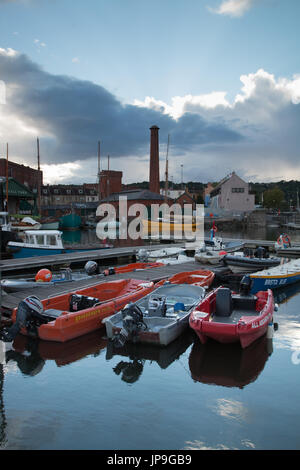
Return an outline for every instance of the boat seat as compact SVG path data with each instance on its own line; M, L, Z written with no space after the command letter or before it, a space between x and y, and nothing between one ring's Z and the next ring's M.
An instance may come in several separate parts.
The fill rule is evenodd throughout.
M221 316L228 317L231 315L232 311L232 299L231 290L228 288L220 288L217 290L216 297L216 306L215 315L217 316Z
M52 308L48 309L43 312L43 316L44 316L48 318L55 319L61 316L64 311L63 310L53 309L55 308Z

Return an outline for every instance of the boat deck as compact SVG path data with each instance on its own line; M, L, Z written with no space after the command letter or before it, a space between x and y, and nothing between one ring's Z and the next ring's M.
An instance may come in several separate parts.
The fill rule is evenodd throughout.
M252 311L241 309L235 309L230 316L213 316L213 320L211 320L215 323L230 324L237 324L241 317L246 316L255 316L255 313Z

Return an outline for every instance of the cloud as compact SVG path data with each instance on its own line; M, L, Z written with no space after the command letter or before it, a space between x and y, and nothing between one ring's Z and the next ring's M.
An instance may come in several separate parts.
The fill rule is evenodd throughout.
M256 0L223 0L219 7L215 8L210 8L209 6L209 10L214 13L224 15L228 15L234 17L240 17L244 15L254 4Z
M10 155L13 160L36 165L36 136L40 137L41 163L45 169L45 181L55 178L57 168L57 179L67 182L96 181L97 163L97 141L101 140L101 160L105 168L107 155L111 156L111 168L124 171L124 182L148 180L150 128L155 123L160 129L161 178L163 178L167 137L170 133L169 172L174 181L180 181L180 168L184 164L184 179L198 181L218 180L233 169L241 176L251 180L290 179L300 178L299 158L300 94L300 76L278 78L262 69L240 76L241 88L233 100L229 100L225 91L214 90L210 93L194 95L176 96L168 103L155 97L148 97L130 104L121 103L115 96L100 85L68 76L50 74L23 54L11 49L0 49L0 79L5 84L6 104L0 105L0 142L10 142Z
M29 143L34 134L39 135L44 159L49 164L61 164L80 160L84 161L96 156L97 141L101 140L101 152L114 158L139 158L149 153L150 128L154 123L160 127L160 137L162 142L167 140L167 134L171 133L177 154L183 154L186 149L203 144L235 142L243 138L237 131L232 129L218 119L204 117L187 113L177 120L159 109L131 104L122 104L116 97L101 86L88 81L79 80L68 76L49 74L25 55L12 50L0 49L0 79L6 83L6 106L0 109L0 115L9 120L2 132L2 139L12 139L14 154L18 159L28 159L34 162L33 142ZM19 123L14 127L14 120ZM19 135L15 135L15 128ZM21 137L23 128L23 140Z
M73 59L72 57L72 62L75 63L79 63L80 61L78 57L74 57Z

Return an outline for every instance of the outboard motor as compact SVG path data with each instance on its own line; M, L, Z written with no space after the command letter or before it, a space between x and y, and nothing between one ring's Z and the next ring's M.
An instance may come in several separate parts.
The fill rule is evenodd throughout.
M84 269L85 271L89 276L94 275L98 273L98 266L97 262L93 261L89 261L85 264Z
M256 250L255 253L255 257L260 258L265 258L266 256L266 251L264 247L259 246Z
M116 347L123 347L126 341L135 337L141 329L145 330L147 327L143 320L143 314L140 308L134 303L131 303L126 305L124 309L122 310L123 326L120 332L114 337L113 342Z
M137 255L138 260L142 262L148 262L149 255L147 250L145 249L139 249Z
M245 296L251 295L250 294L250 293L252 286L253 281L252 280L249 275L244 275L240 283L240 287L239 291L240 295Z

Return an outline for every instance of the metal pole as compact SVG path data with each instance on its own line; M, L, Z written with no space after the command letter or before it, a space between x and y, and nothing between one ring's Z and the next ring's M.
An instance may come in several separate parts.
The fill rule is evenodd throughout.
M39 216L41 216L41 186L40 169L40 159L39 142L39 138L37 138L37 151L38 169L38 208Z

